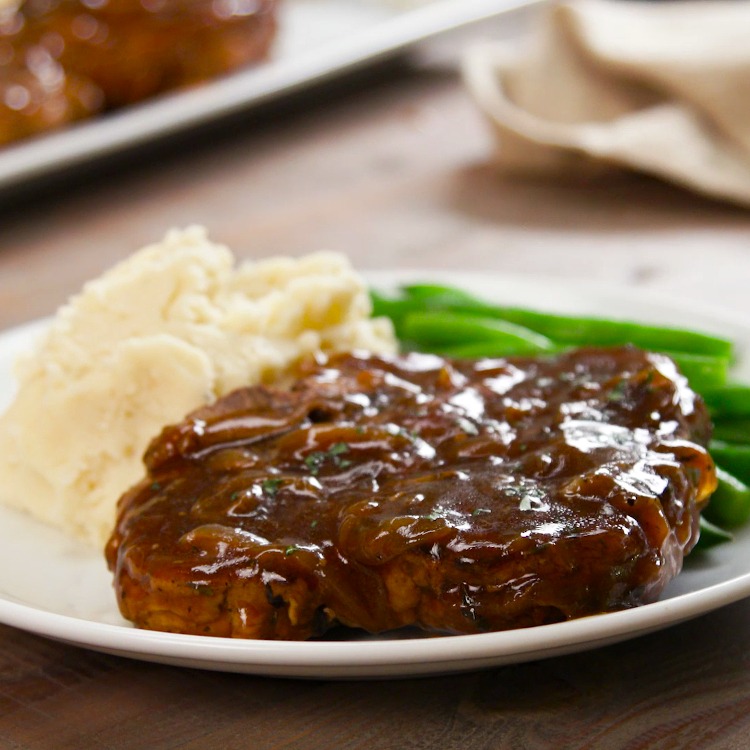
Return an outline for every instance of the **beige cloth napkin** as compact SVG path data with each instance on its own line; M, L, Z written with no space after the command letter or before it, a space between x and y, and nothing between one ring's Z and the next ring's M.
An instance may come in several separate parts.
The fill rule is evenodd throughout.
M498 135L497 163L506 170L525 173L572 174L622 167L649 173L712 196L750 205L750 2L713 0L661 3L642 3L606 0L573 0L549 5L526 47L490 43L471 49L465 60L465 79L477 102L493 123Z

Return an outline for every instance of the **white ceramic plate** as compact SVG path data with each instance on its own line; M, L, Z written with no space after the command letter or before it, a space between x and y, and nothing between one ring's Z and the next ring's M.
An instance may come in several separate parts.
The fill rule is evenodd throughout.
M0 150L0 188L14 187L33 178L97 159L102 156L238 112L395 54L416 43L472 23L539 3L544 0L283 0L279 14L279 34L272 58L267 62L190 90L167 95L36 138Z
M660 602L631 610L523 630L478 635L432 638L383 639L371 638L363 641L287 642L237 640L167 634L134 629L119 617L103 557L97 550L84 549L73 540L12 510L0 508L0 621L54 639L108 653L183 666L268 675L325 678L393 677L468 670L587 650L660 629L707 612L750 595L750 529L739 534L735 542L688 561L685 571L669 586ZM375 286L385 288L401 281L430 279L459 285L493 299L546 309L643 319L718 332L737 340L740 350L739 377L748 378L750 324L713 311L668 302L628 290L490 275L418 272L368 275ZM13 394L9 363L19 351L25 349L43 324L36 324L0 334L0 410Z

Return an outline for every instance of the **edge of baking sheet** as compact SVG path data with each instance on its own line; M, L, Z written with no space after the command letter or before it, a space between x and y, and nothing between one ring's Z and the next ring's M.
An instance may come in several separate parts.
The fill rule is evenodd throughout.
M215 81L205 86L169 95L48 135L0 151L0 188L5 188L133 146L246 109L372 62L386 58L414 44L464 26L540 3L545 0L439 0L431 4L400 12L346 36Z

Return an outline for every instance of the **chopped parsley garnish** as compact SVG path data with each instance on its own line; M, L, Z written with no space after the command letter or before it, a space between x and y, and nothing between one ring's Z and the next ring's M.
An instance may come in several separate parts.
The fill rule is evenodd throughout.
M313 476L317 476L320 470L325 463L330 461L336 468L344 469L352 465L352 461L342 458L344 454L348 453L350 449L348 444L344 442L339 442L332 445L328 451L312 451L303 461Z
M627 386L627 382L624 380L620 380L614 387L607 396L608 401L615 403L621 402L625 399Z
M340 455L349 451L349 447L347 443L343 442L337 442L329 449L328 454L331 456L336 456Z
M317 475L322 465L326 459L326 453L319 451L314 451L307 456L303 461L313 476Z
M269 497L273 499L276 495L282 483L282 480L278 478L270 478L263 481L261 486L264 494Z

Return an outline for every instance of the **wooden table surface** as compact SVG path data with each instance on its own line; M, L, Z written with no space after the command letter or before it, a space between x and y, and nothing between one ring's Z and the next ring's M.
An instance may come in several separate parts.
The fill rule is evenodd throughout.
M724 308L750 318L750 211L708 201L645 178L628 177L593 183L556 184L502 180L490 165L491 139L443 52L388 66L235 121L21 194L3 196L0 220L0 328L50 314L86 280L172 227L200 222L243 257L304 253L324 247L348 253L359 268L399 267L472 269L558 278L561 284L580 278L645 289ZM0 748L373 748L589 748L745 748L750 746L750 600L658 633L587 653L462 675L399 681L297 681L187 670L96 654L0 626Z

